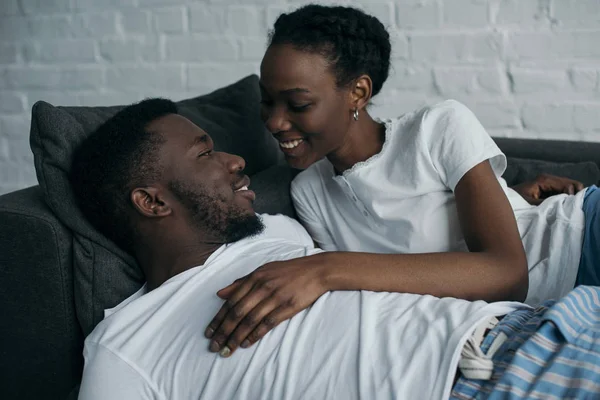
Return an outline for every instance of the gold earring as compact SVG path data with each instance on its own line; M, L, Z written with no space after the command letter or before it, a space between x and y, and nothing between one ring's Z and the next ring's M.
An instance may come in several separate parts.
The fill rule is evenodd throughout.
M358 110L356 107L353 113L353 117L355 121L358 121Z

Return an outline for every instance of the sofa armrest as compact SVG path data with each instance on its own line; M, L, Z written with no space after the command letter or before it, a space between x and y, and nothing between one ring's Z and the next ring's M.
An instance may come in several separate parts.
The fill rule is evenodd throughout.
M0 321L0 359L0 398L38 399L43 398L66 398L74 387L79 383L83 363L82 356L83 339L75 313L73 294L72 253L72 238L70 233L53 215L43 200L38 186L0 196L0 313L2 317Z

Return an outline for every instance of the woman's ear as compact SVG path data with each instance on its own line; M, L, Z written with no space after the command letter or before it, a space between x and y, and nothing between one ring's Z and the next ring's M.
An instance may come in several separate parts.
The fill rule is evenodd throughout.
M160 190L154 187L148 187L144 188L137 188L132 191L131 196L131 200L136 211L147 217L162 217L171 214L172 210L168 203L165 200Z
M371 78L367 75L362 75L355 80L351 92L351 96L352 108L360 110L366 106L369 102L372 96L372 82Z

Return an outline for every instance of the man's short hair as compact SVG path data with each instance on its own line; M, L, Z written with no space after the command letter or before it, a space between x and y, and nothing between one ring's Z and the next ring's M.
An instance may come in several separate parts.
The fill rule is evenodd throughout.
M130 199L131 192L134 188L147 186L157 180L162 173L158 159L158 150L164 139L160 134L151 132L146 129L151 122L165 115L178 113L176 104L168 99L152 98L124 108L103 124L76 148L72 162L70 180L79 205L84 215L96 229L114 242L125 251L132 252L136 230L130 217L133 206Z

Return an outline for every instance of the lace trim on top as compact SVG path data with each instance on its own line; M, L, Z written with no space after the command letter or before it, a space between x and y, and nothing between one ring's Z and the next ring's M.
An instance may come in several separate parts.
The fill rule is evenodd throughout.
M333 166L326 157L326 159L333 172L334 178L342 176L346 177L347 176L362 168L364 168L373 163L383 155L387 148L390 144L391 139L395 120L389 119L383 119L375 118L375 122L382 123L385 125L385 139L381 151L374 155L368 158L367 160L358 162L350 168L345 171L340 175L337 175Z

